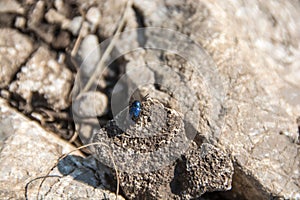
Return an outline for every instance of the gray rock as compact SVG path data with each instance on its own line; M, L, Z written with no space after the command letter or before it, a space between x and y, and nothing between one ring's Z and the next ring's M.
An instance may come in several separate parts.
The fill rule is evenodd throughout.
M13 128L11 119L6 119L2 117L4 116L0 116L1 117L0 126L1 127L0 134L0 148L1 150L6 139L11 136L12 134L13 136L13 130L14 130Z
M143 60L143 56L142 54L138 54L128 59L128 58L129 56L126 57L128 60L128 64L126 66L126 70L128 78L137 86L135 87L140 87L147 86L147 84L152 85L155 83L155 75L153 71L147 67L147 63Z
M91 198L96 199L102 199L107 198L111 199L115 198L115 194L103 189L110 186L106 179L109 175L110 171L92 158L84 158L80 153L76 152L60 161L57 167L52 170L61 154L71 152L75 148L52 133L44 130L36 123L31 121L15 110L9 107L3 99L0 99L0 129L6 131L9 135L1 149L0 158L0 199L25 199L25 187L28 182L27 195L28 199L35 199L38 191L38 187L43 179L32 180L39 177L47 175L48 171L51 169L50 176L45 181L42 186L39 194L39 198L46 199L87 199ZM123 199L120 195L117 199Z
M15 24L14 24L16 28L25 29L26 23L26 18L22 17L17 17L15 21Z
M64 65L57 62L53 53L51 53L48 49L44 47L40 47L33 55L31 59L22 68L21 72L17 74L17 80L13 82L10 86L10 91L18 94L26 100L28 104L34 103L35 99L32 98L33 93L36 93L44 98L51 107L55 110L60 110L64 109L69 106L68 97L70 90L72 79L72 74L68 68Z
M231 184L233 172L233 165L229 156L223 151L210 144L196 144L192 135L188 135L187 128L179 113L171 109L166 108L158 101L149 97L142 104L142 110L139 118L133 121L128 118L128 109L121 113L97 133L96 133L91 141L100 143L92 149L95 155L100 161L113 169L116 167L119 171L120 184L126 196L131 199L162 199L179 198L184 199L199 198L204 192L219 191L225 191L231 189Z
M1 1L0 2L0 13L11 13L20 14L24 14L24 9L17 1L13 0L3 0Z
M2 88L8 86L8 85L14 76L21 66L26 60L29 57L33 50L33 45L31 40L26 35L22 34L15 30L11 29L0 29L0 72L1 70L0 77L1 81L0 82L0 87Z
M78 17L74 17L67 26L67 29L72 32L73 35L77 36L79 32L81 25L83 21L83 18L80 16L76 16Z
M98 29L99 33L102 37L107 38L111 37L116 29L119 23L121 15L123 14L125 6L127 2L127 1L112 0L110 1L106 1L104 5L99 3L98 9L99 8L101 15L101 22ZM127 18L125 30L129 30L135 28L137 28L137 22L133 11L130 9L128 13L128 18ZM111 15L111 13L118 13L118 15Z
M91 140L93 133L97 132L99 130L100 126L98 121L97 118L92 119L91 117L90 119L83 121L79 119L76 122L77 125L78 123L78 127L75 129L79 131L78 132L80 138L83 144L88 144Z
M75 17L71 20L69 19L64 15L60 12L55 10L56 9L50 9L45 15L46 20L51 24L56 24L60 25L61 29L68 30L72 32L72 34L77 36L81 27L83 20L84 19L80 16Z
M297 129L296 120L300 112L300 108L297 102L300 87L295 82L299 70L295 70L295 64L298 60L299 54L299 19L299 4L295 1L289 2L279 1L275 4L268 2L254 2L244 4L244 1L229 2L225 1L214 3L207 1L196 2L192 1L185 2L179 1L135 1L135 5L143 19L146 26L154 26L174 29L187 34L198 43L202 45L212 58L217 66L217 71L214 75L218 74L226 95L225 101L221 102L219 118L211 119L208 112L200 112L203 117L199 118L205 122L200 124L200 133L206 133L205 137L212 141L217 140L221 147L230 151L235 161L236 171L232 189L229 198L238 197L248 199L282 198L289 199L298 199L300 195L299 183L300 177L299 170L300 160L299 147L295 142L297 135ZM206 87L198 91L212 95L210 99L204 94L205 101L200 103L208 108L212 100L218 98L218 94L210 94L210 90ZM163 77L164 81L177 80L157 70L156 77ZM224 123L218 135L211 124L220 122ZM191 85L201 85L201 80L193 79ZM183 66L181 72L189 70L188 66ZM208 122L208 127L202 126L206 121ZM166 41L175 39L166 37Z
M67 27L70 22L70 20L65 17L65 16L54 9L50 9L45 15L46 20L50 23L54 23L62 25L60 26L62 27Z
M92 30L96 30L95 29L98 25L100 23L101 17L100 9L96 7L93 7L89 8L89 9L86 14L86 18L92 25Z
M106 95L100 92L86 92L81 94L78 98L74 100L73 105L73 112L79 117L86 118L90 118L94 117L101 116L107 111L108 100Z
M66 5L63 0L55 0L54 3L54 5L57 11L63 14L67 13L68 9L67 9Z
M79 49L78 55L81 57L82 63L80 67L80 72L81 72L83 76L89 77L94 73L98 62L99 62L101 54L100 49L99 42L97 36L95 35L89 34L91 35L88 35L83 39Z
M0 96L5 99L9 99L10 98L10 94L8 90L2 89L0 93Z
M101 14L100 13L99 9L96 7L91 7L87 12L86 17L88 21L94 24L98 24L100 21Z

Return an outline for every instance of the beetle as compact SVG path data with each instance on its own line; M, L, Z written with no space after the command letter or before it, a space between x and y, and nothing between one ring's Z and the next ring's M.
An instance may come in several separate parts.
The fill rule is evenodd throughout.
M129 113L131 118L134 120L136 120L139 116L141 112L141 102L137 100L135 100L131 105L129 109Z
M141 102L139 100L135 100L130 106L129 110L129 114L131 118L131 119L136 120L139 116L141 112L142 108ZM149 94L148 94L143 98L142 102L143 101L148 98Z

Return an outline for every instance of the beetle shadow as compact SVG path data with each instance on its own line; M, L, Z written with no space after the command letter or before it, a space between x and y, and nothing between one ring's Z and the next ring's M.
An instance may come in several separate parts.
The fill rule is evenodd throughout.
M116 192L116 186L117 182L113 174L112 170L97 160L92 156L85 158L75 155L69 155L64 158L58 162L57 167L60 173L64 176L72 176L74 180L78 181L93 187L108 190L114 193ZM122 190L121 193L122 195Z

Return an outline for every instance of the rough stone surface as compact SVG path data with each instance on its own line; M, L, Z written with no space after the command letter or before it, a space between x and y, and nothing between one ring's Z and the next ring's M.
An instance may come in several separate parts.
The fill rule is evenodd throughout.
M60 139L52 133L46 131L36 123L31 121L13 109L10 108L3 99L0 99L0 117L1 131L5 133L8 137L1 141L5 143L1 146L0 159L0 199L25 199L25 188L26 184L35 178L47 175L49 171L55 164L60 156L75 149L66 142ZM49 175L52 176L60 176L60 178L56 177L48 177L43 184L39 194L39 198L48 199L86 199L90 198L99 199L109 198L110 199L115 198L115 194L103 189L110 184L108 177L110 171L91 157L84 159L80 153L76 153L68 156L59 162L57 167L54 168ZM42 179L37 179L28 185L27 195L28 199L35 199L38 191L38 187ZM118 199L124 199L119 196Z
M230 157L223 151L210 144L205 143L197 145L193 140L193 136L187 135L187 131L184 128L184 122L180 116L176 111L166 108L158 101L148 97L142 104L142 111L138 119L135 122L128 118L128 110L120 113L115 120L110 122L95 135L91 142L101 142L93 150L99 160L114 169L113 160L120 173L120 184L126 196L132 199L141 199L145 198L154 199L164 199L168 197L186 199L196 198L201 196L205 192L230 190L233 172L233 166Z
M231 2L187 1L166 1L135 1L135 5L139 10L146 26L154 26L174 29L187 34L193 39L204 47L207 52L211 55L218 68L219 74L224 80L222 84L227 95L222 105L226 112L225 122L220 136L216 138L223 147L231 151L238 169L231 194L240 194L243 198L252 199L276 197L290 198L295 199L299 198L299 168L300 162L299 147L295 142L298 135L297 131L296 120L300 112L299 101L299 84L295 84L295 81L299 82L299 66L298 62L299 56L299 20L294 20L299 17L299 5L296 1L286 2L251 2L244 4L244 1ZM208 127L206 132L210 132Z
M15 74L30 55L33 50L33 45L31 40L26 36L15 30L11 29L0 29L0 83L0 87L2 88L8 85L14 76Z
M49 105L55 110L59 110L64 109L68 106L68 97L71 85L72 77L71 73L66 67L66 66L57 62L54 56L48 49L44 47L40 47L33 55L31 59L22 67L21 72L17 74L17 80L13 82L10 86L10 91L18 94L27 101L28 104L34 103L33 94L36 93L40 96L44 98Z

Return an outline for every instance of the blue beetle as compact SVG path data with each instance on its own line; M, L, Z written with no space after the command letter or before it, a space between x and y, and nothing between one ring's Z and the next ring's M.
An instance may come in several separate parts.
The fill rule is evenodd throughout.
M141 102L137 100L135 100L131 105L129 109L129 113L131 118L134 120L135 120L139 117L141 110Z

